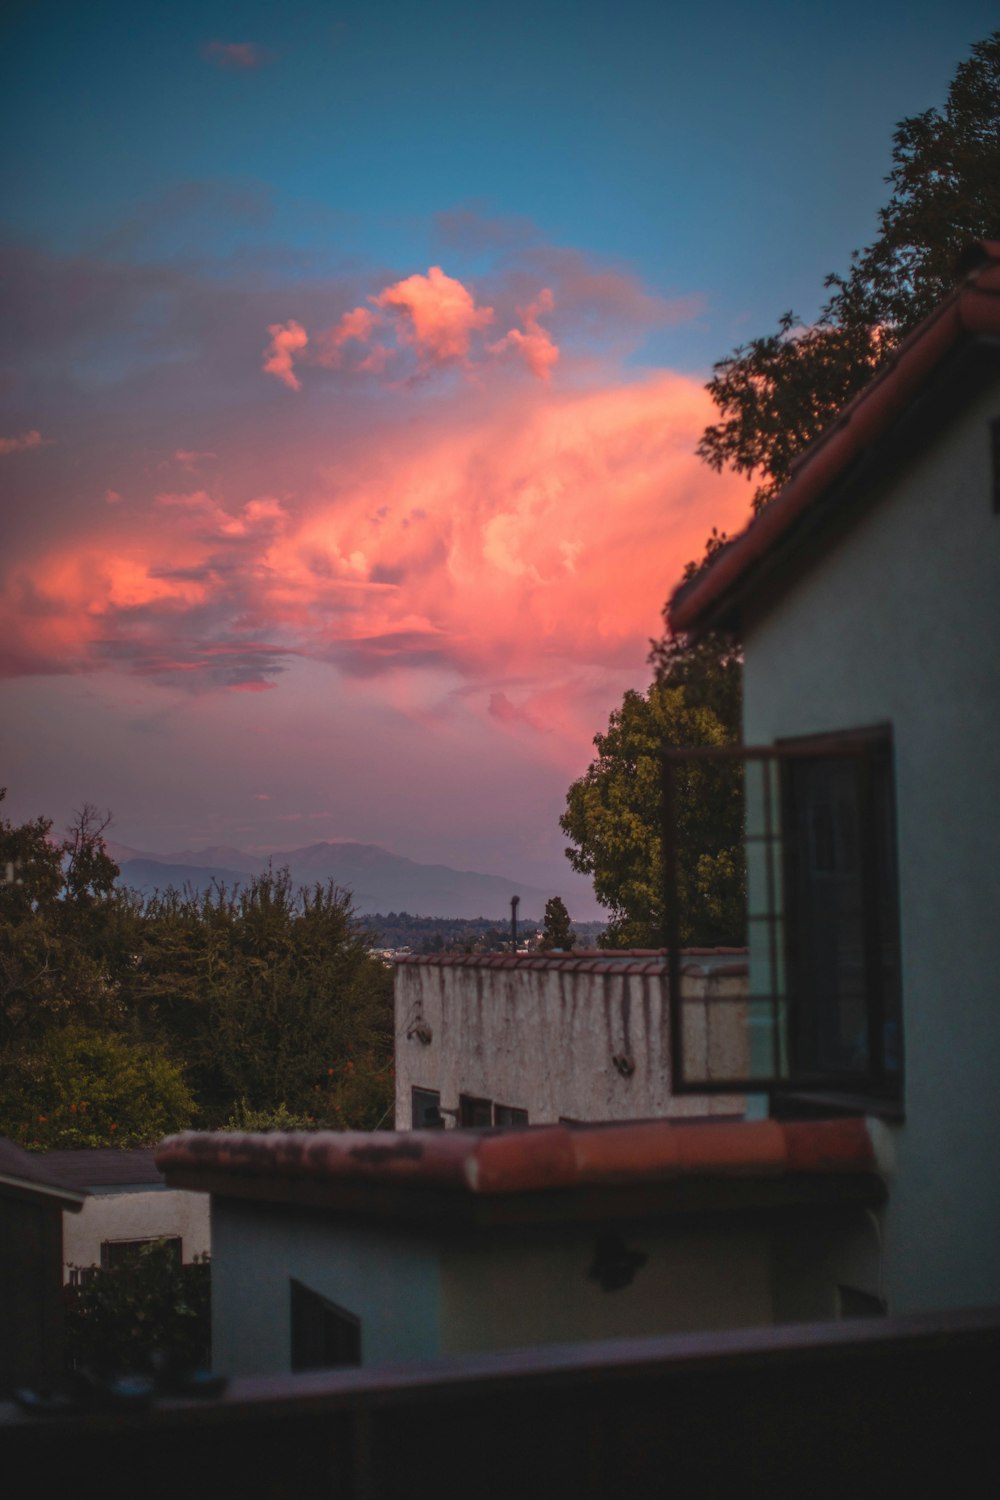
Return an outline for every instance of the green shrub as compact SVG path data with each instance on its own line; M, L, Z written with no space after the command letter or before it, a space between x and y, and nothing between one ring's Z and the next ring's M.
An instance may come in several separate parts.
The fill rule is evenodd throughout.
M150 1370L154 1352L166 1357L172 1366L186 1369L207 1368L210 1363L210 1257L198 1257L190 1264L181 1264L173 1246L164 1239L139 1247L133 1259L112 1269L91 1268L82 1278L79 1285L66 1287L65 1343L68 1368L85 1368L102 1375L143 1372Z
M131 1042L119 1035L70 1026L48 1033L29 1054L15 1057L4 1071L0 1117L0 1132L28 1149L77 1148L150 1145L189 1124L196 1104L184 1081L183 1070L158 1047Z

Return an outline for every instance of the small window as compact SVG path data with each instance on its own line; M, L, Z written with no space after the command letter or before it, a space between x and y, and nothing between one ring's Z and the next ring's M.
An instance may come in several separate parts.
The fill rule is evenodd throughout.
M182 1262L182 1239L178 1236L152 1236L143 1238L102 1241L101 1247L101 1268L105 1270L113 1270L122 1266L135 1264L146 1247L152 1244L163 1244L169 1251L178 1266Z
M414 1087L411 1092L411 1116L413 1129L444 1128L444 1121L440 1106L440 1091Z
M671 995L680 998L670 1009L673 1086L675 1094L758 1090L780 1095L829 1093L860 1100L901 1101L903 1063L892 753L888 730L867 730L766 746L668 751L664 758L664 909ZM696 959L701 978L685 979L682 942L690 944L712 896L727 903L727 943L733 956L714 969ZM706 892L703 871L714 867L716 885Z
M459 1126L466 1128L479 1128L490 1127L493 1123L492 1100L462 1094L459 1100Z
M494 1107L494 1115L493 1122L496 1127L503 1128L513 1128L527 1126L529 1122L527 1109L502 1105L498 1103Z
M354 1314L323 1297L295 1279L290 1280L291 1325L291 1367L293 1371L361 1365L361 1321Z

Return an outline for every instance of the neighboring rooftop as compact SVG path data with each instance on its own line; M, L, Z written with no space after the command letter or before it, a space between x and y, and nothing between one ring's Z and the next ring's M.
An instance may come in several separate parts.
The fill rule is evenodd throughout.
M52 1172L62 1180L81 1190L92 1189L138 1187L164 1187L163 1175L156 1165L154 1147L142 1148L100 1148L73 1150L50 1150L38 1155Z
M5 1138L0 1138L0 1187L19 1197L33 1199L44 1198L52 1200L71 1211L77 1211L82 1207L87 1190L59 1171L51 1161L48 1154L27 1152Z
M904 450L913 451L919 438L930 432L960 394L965 378L977 378L969 363L986 353L985 367L996 370L996 341L1000 336L1000 241L981 241L968 248L958 266L962 281L897 348L871 381L794 463L789 483L709 565L674 593L669 606L669 623L675 631L689 632L732 623L746 594L757 585L774 556L812 535L826 499L837 509L845 488L880 473L878 461L898 438ZM932 394L934 410L913 412L917 397ZM902 419L912 415L916 424L911 430Z
M184 1133L165 1140L156 1156L169 1185L240 1197L344 1210L363 1215L439 1220L443 1210L475 1224L573 1217L596 1218L809 1201L877 1201L884 1195L866 1122L853 1118L829 1121L650 1122L488 1131L327 1132L278 1134Z
M500 953L468 954L410 954L398 956L394 961L400 965L487 968L491 969L556 970L563 972L647 974L666 978L668 973L668 949L656 949L547 951L526 954ZM682 949L682 972L698 975L723 973L727 976L746 973L747 949L731 947L697 948Z

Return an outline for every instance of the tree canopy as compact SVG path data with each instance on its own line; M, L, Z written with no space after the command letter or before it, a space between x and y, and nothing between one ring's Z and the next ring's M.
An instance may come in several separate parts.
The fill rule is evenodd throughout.
M957 68L943 111L932 109L901 121L894 132L889 201L879 214L879 234L872 244L854 254L847 275L831 273L824 284L831 293L815 323L805 326L791 310L780 316L776 332L750 340L716 365L708 388L721 418L706 428L697 451L714 470L732 469L756 481L755 509L766 503L788 479L793 460L864 385L905 336L955 284L958 255L973 238L1000 238L1000 34L999 30L974 46L970 57Z
M542 951L570 951L575 944L576 936L572 929L569 913L561 898L553 897L547 901L544 909L542 937L539 946Z
M732 730L711 707L695 702L687 687L654 683L645 695L631 690L610 717L607 733L594 736L597 756L584 775L570 786L560 826L573 845L566 852L574 869L592 877L596 899L609 909L610 919L602 944L614 948L660 946L665 936L661 816L661 751L667 747L726 744L733 739ZM693 793L684 799L699 827L690 829L690 846L702 852L681 863L679 874L682 912L681 939L685 944L711 945L741 943L744 872L742 849L742 789L736 768L691 767Z
M894 133L889 201L879 214L879 236L853 256L847 274L826 277L827 299L816 322L806 326L792 311L782 314L773 333L752 339L717 364L708 389L720 415L703 433L697 452L714 470L732 469L755 482L754 509L765 505L787 480L796 457L822 431L955 282L957 256L973 238L1000 238L1000 34L999 30L975 46L952 80L945 106L902 120ZM606 941L614 947L662 942L659 756L661 747L733 743L741 736L742 660L738 644L719 632L693 639L669 633L662 637L650 643L655 680L647 694L629 693L594 743L599 754L585 775L570 787L561 826L574 845L565 852L575 869L592 876L596 896L612 913ZM678 829L682 851L679 872L683 942L741 943L744 874L741 848L742 784L738 766L686 769L683 803L698 826ZM686 579L711 563L729 539L713 529L701 561L687 564ZM684 855L684 846L713 852Z
M209 1128L242 1111L291 1114L335 1127L374 1128L390 1117L392 1098L392 978L390 969L371 953L372 936L354 916L350 894L331 885L295 889L286 870L257 876L236 891L167 892L143 899L121 888L103 837L108 821L86 805L63 840L52 838L52 821L42 816L18 826L0 817L0 1131L31 1145L146 1144L189 1122Z

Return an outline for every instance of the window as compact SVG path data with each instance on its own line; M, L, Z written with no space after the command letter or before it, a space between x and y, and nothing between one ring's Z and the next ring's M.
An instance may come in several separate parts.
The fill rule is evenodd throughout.
M744 747L667 752L664 761L664 900L671 994L684 997L671 1008L673 1087L679 1093L764 1089L773 1094L832 1092L866 1099L901 1100L903 1068L892 754L889 732L881 730L787 742L764 749ZM683 983L681 935L697 929L697 905L713 898L697 874L720 859L720 850L704 842L713 820L704 816L705 768L714 764L739 802L743 849L725 850L730 887L739 892L746 957L743 983Z
M492 1115L492 1100L461 1094L459 1100L459 1126L465 1128L481 1128L491 1126L493 1122Z
M502 1105L498 1103L494 1105L494 1126L501 1128L514 1128L526 1126L529 1122L527 1109Z
M361 1364L361 1322L355 1315L318 1294L295 1279L290 1279L291 1369L295 1371Z
M101 1243L101 1268L105 1270L113 1270L125 1265L136 1264L143 1249L150 1244L161 1244L166 1245L177 1265L181 1265L182 1255L182 1239L178 1236L153 1236L137 1239L107 1240Z
M414 1087L411 1092L411 1120L413 1129L444 1128L444 1121L440 1107L440 1091Z
M495 1103L488 1099L462 1094L459 1100L458 1125L465 1128L513 1128L526 1126L529 1122L527 1109Z

